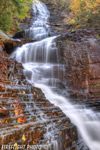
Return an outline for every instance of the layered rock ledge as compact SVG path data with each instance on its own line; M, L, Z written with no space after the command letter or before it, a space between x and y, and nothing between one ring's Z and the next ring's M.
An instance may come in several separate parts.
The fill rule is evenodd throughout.
M43 146L43 150L45 150L45 145L46 147L47 145L48 149L53 150L57 147L57 150L64 150L68 148L71 150L75 150L75 144L77 140L77 134L76 127L71 123L69 118L57 107L50 103L45 97L41 90L37 88L32 86L28 83L27 82L23 73L23 68L21 64L17 62L13 59L8 58L7 54L2 51L0 53L0 149L2 149L4 144L5 145L13 145L11 146L25 145L24 149L27 149L27 145L41 145ZM28 149L32 150L32 147Z

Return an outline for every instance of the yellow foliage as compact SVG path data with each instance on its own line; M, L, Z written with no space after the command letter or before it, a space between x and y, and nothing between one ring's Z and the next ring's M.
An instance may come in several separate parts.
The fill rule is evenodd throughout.
M92 12L92 14L97 14L99 12L95 10L95 11Z
M75 19L74 18L70 19L70 18L66 21L69 22L71 24L75 24Z
M73 14L77 14L80 10L80 8L81 0L76 1L78 0L72 0L71 4L70 5L70 9L75 13Z
M14 144L15 150L18 150L18 144L16 143Z
M86 11L90 9L96 9L94 8L100 5L100 0L77 0L79 1L75 0L72 0L71 5L70 3L70 8L76 15L80 10L81 12L82 7L85 8ZM83 6L81 5L84 4Z
M98 24L99 27L100 22L99 24L100 16L100 8L99 10L100 4L100 0L73 0L70 2L70 6L69 7L73 14L73 17L69 18L68 20L70 24L75 24L79 25L84 23L84 25L87 24L89 25L89 23L97 24ZM96 22L94 23L93 22L94 18L96 18Z

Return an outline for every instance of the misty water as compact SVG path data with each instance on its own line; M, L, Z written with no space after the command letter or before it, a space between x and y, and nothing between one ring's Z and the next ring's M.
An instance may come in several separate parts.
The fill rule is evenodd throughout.
M29 29L27 29L25 33L26 33L25 37L32 40L36 40L36 42L32 43L25 44L21 47L17 48L17 49L13 54L17 61L22 63L22 64L24 68L24 73L28 81L35 86L41 88L45 95L48 100L56 106L60 107L62 111L66 114L77 127L82 138L83 139L90 150L100 150L100 113L94 111L90 109L85 108L85 106L77 105L79 104L76 105L70 102L70 100L61 95L57 92L55 91L60 91L61 93L61 90L58 85L63 85L63 78L65 71L64 64L59 63L59 54L58 50L56 46L56 40L57 36L50 36L50 26L48 25L50 14L45 4L41 3L40 1L36 0L34 4L33 5L33 9L34 17L32 25ZM84 150L86 150L85 147Z

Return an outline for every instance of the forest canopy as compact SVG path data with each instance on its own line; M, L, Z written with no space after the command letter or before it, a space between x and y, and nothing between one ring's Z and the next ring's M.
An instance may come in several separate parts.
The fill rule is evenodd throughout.
M79 27L100 27L100 0L72 0L69 6L69 7L73 13L73 17L71 18L69 18L69 23L71 23L75 24Z
M29 17L29 13L28 12L30 8L33 1L34 0L0 0L0 29L6 32L9 31L12 26L12 25L17 24L18 24L18 19L21 20L23 20L26 16Z
M49 0L51 1L55 4L59 5L59 6L61 9L65 9L66 10L68 15L66 15L67 17L66 21L69 25L73 25L74 28L82 28L87 27L92 28L90 27L96 28L94 27L98 28L99 27L100 29L100 0Z
M75 28L81 28L88 27L86 28L96 27L96 28L100 27L100 0L47 0L51 2L51 1L55 4L59 5L59 9L60 8L66 9L68 13L66 14L67 16L66 22L68 25L72 25ZM35 2L35 0L0 0L0 29L4 31L5 32L7 32L11 30L12 26L14 26L14 24L17 28L18 26L19 19L21 22L25 17L29 17L29 10L31 7L33 2Z

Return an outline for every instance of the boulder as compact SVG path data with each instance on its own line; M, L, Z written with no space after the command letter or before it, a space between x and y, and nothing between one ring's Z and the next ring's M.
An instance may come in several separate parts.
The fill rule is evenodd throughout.
M10 54L18 47L22 46L24 44L34 42L33 40L18 40L11 39L3 41L4 49L8 54Z
M25 31L23 30L24 31L17 32L13 37L13 39L20 39L25 37Z
M4 32L0 30L0 53L4 50L5 51L9 54L11 54L15 49L16 48L21 46L26 43L35 42L32 40L23 40L15 39L11 38L4 33ZM22 31L15 34L17 35L13 36L17 38L22 38L22 35L24 38L24 31Z

